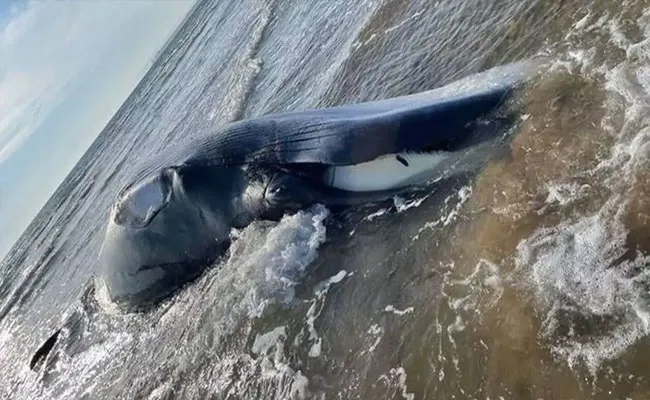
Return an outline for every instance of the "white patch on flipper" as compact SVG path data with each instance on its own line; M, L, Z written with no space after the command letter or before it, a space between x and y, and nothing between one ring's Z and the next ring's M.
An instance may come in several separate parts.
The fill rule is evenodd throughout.
M499 153L499 137L459 151L451 152L442 152L420 153L414 152L383 155L371 161L353 165L339 166L333 166L327 169L323 179L325 184L335 188L355 192L365 192L404 188L410 186L423 184L447 178L455 174L475 170Z
M433 153L405 153L385 155L371 161L353 165L332 167L327 170L324 177L325 183L333 187L344 190L361 192L368 191L385 190L403 187L418 183L422 183L434 178L436 173L441 171L440 165L449 158L452 153L444 152L437 152ZM400 161L400 157L404 162Z

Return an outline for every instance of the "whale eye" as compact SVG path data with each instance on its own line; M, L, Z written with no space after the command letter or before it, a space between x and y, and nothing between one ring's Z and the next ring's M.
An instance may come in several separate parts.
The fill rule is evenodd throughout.
M115 205L114 212L114 220L116 224L136 228L141 228L147 226L156 214L168 203L171 192L171 186L169 178L166 174L162 173L134 185L121 194Z

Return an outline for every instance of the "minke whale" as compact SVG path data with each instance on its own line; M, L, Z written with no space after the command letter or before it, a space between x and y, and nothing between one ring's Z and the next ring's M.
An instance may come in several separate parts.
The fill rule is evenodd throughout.
M475 147L500 140L516 118L504 105L516 88L529 78L536 64L531 61L501 66L434 90L385 100L327 108L268 115L223 126L219 131L186 144L145 162L132 179L119 193L111 211L99 259L100 271L98 278L113 303L130 308L140 308L155 304L201 274L206 267L228 249L232 228L242 229L256 219L277 220L283 216L317 203L335 209L384 200L438 176L451 160L462 161L463 155L476 159Z
M419 187L442 177L454 166L470 167L492 148L507 140L507 133L520 119L511 99L513 94L540 71L541 61L530 60L497 67L432 90L390 99L326 108L266 115L225 125L217 131L173 148L150 160L145 160L118 195L112 207L99 257L99 271L95 281L114 303L124 309L138 310L160 302L200 275L205 268L228 250L232 228L242 229L255 220L278 220L284 215L320 203L333 210L387 200L400 193ZM31 365L39 364L55 344L59 331L36 352Z

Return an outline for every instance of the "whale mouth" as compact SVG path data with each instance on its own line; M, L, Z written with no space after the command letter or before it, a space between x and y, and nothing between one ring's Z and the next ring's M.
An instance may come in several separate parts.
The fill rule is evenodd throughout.
M207 257L200 259L186 260L179 262L162 263L154 265L144 265L139 267L135 276L127 277L127 281L121 280L113 276L102 276L96 280L96 285L101 284L108 300L123 311L145 311L177 293L185 286L196 280L218 257ZM138 275L144 274L149 274L151 279L134 279Z
M158 212L164 208L169 202L172 191L171 184L171 180L167 173L163 172L152 177L128 189L120 195L114 207L114 222L118 225L133 228L144 228L151 222Z

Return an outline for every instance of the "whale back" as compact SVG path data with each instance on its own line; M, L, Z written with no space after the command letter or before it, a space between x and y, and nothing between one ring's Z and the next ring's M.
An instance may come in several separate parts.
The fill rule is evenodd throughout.
M178 166L242 165L252 163L273 165L306 163L332 165L351 165L370 161L387 154L422 151L455 151L484 140L494 138L495 133L503 133L503 125L510 122L509 116L496 114L514 91L540 70L541 62L536 59L498 67L473 75L439 88L415 94L371 102L267 115L226 125L216 132L174 148L153 160L147 161L135 178L140 180L146 175L163 167ZM493 129L476 130L476 126L486 117L491 124L482 124Z

